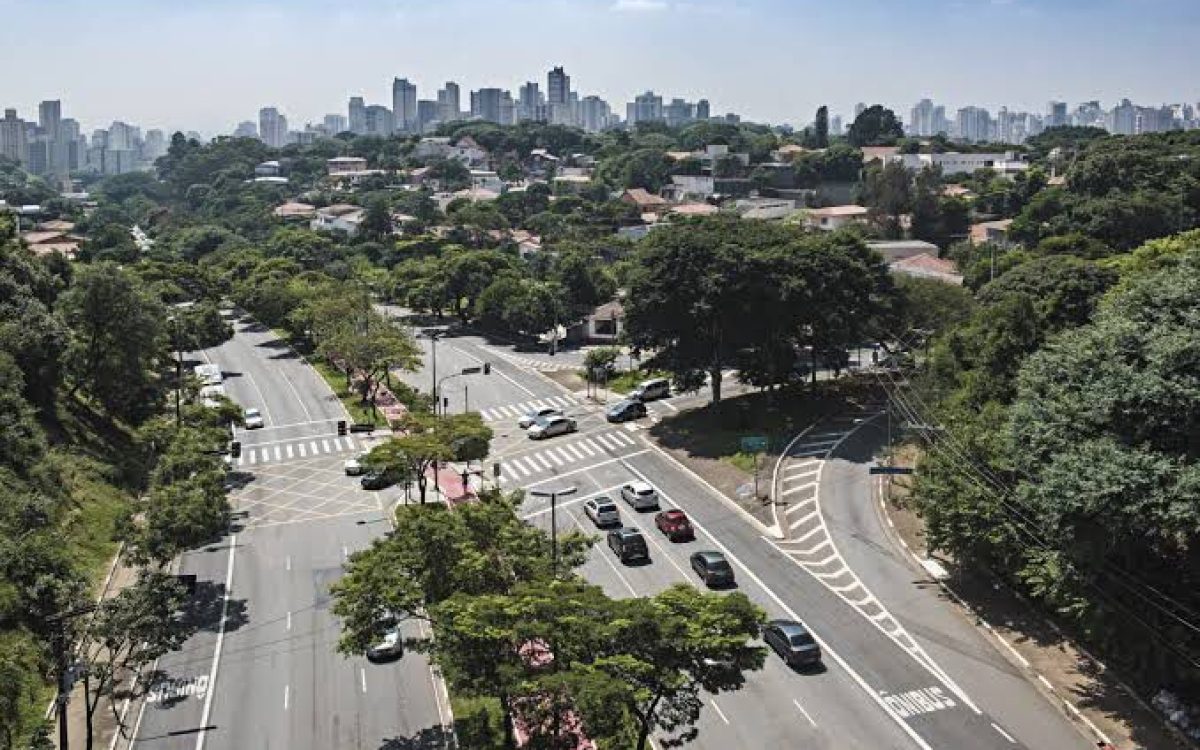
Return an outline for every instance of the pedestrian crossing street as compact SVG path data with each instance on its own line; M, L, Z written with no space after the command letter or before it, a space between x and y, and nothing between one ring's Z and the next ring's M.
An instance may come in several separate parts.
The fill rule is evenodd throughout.
M514 421L535 409L546 407L552 407L564 410L583 404L580 400L571 396L556 396L516 404L479 409L479 413L485 422Z
M555 470L572 464L606 459L617 453L626 453L642 444L625 432L615 430L576 439L570 442L560 439L545 448L535 452L500 460L503 481L518 482L533 475Z
M241 467L318 457L322 455L362 451L368 450L369 446L366 440L349 436L308 438L261 446L243 446L242 454L235 462L237 466Z

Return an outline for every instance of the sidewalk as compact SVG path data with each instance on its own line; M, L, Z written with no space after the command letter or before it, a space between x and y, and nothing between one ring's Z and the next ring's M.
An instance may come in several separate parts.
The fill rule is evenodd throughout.
M467 484L463 484L462 472L452 467L440 466L436 474L436 482L437 488L442 500L446 502L448 506L452 508L460 504L474 501L477 497L475 491L471 486L469 474Z
M926 548L923 520L904 503L908 490L901 482L893 482L882 512L900 542L918 565L931 572L947 596L947 601L989 634L1001 653L1020 668L1067 715L1099 743L1106 742L1120 750L1194 748L1112 672L1104 664L1074 642L1032 604L983 570L963 568L940 556L931 559Z

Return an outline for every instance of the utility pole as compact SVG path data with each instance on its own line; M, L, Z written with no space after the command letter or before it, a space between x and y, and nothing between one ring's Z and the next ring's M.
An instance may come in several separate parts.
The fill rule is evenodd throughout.
M175 405L176 426L178 430L181 426L182 419L181 414L181 388L183 375L182 368L182 357L179 340L178 319L176 315L172 315L168 317L172 327L172 335L176 358Z
M422 335L431 341L432 394L434 405L434 414L439 414L439 401L436 356L437 351L436 347L438 339L444 335L446 331L434 329L426 329Z
M556 576L558 569L558 552L556 506L559 497L572 495L577 491L577 487L572 486L545 491L541 490L534 490L530 491L531 496L549 498L551 511L551 535L552 557L552 574Z

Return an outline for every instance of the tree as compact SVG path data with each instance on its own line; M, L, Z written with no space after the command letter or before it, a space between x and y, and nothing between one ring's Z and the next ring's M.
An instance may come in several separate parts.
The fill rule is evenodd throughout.
M361 227L361 233L364 238L381 241L392 237L393 225L390 208L384 199L374 199L367 206Z
M584 366L589 373L602 372L606 378L615 374L616 362L622 351L617 347L608 346L589 349L584 357Z
M863 189L865 202L871 207L872 218L879 226L885 237L897 240L904 235L900 217L912 210L913 202L912 185L913 179L908 169L900 162L889 162L881 167L873 165L868 169Z
M817 110L815 119L814 130L814 137L815 147L821 149L827 148L829 144L829 124L828 107L822 104Z
M960 286L935 279L897 275L895 281L899 299L898 319L903 330L920 330L938 332L955 327L969 317L975 306L974 300L969 291Z
M158 354L163 350L165 313L162 304L147 292L133 275L113 264L101 263L81 268L74 286L63 295L61 308L72 333L65 357L73 393L82 390L94 398L113 416L134 420L144 417L156 401L153 370Z
M847 137L848 141L854 146L880 146L893 145L904 136L903 127L893 111L877 104L864 109L850 126Z
M93 748L93 719L102 699L108 698L115 719L120 723L114 692L117 686L166 653L178 650L197 629L197 625L180 616L188 599L187 591L175 576L159 571L142 571L136 582L100 604L95 614L91 630L91 639L96 645L84 674L87 727L87 749Z
M425 504L429 473L444 462L481 460L486 456L493 433L484 423L477 412L444 416L420 412L409 412L392 426L402 434L372 451L370 462L386 469L393 469L405 476L416 478L421 502Z
M326 298L327 303L318 306L312 323L318 354L343 369L349 381L357 387L362 403L373 404L379 387L392 368L415 372L420 363L420 350L410 333L382 316L371 307L369 298L362 294L345 297Z

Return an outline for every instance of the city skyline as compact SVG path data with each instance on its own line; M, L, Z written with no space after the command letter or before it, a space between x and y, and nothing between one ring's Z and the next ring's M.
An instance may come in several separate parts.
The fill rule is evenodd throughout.
M1041 112L1049 100L1076 102L1098 99L1108 108L1126 97L1149 106L1198 100L1185 72L1200 67L1200 52L1189 41L1200 27L1200 7L1173 0L1135 8L1120 2L956 2L909 9L898 22L892 8L870 3L848 18L846 10L754 0L730 6L645 0L531 2L499 12L475 0L452 0L429 7L366 0L330 13L308 0L287 4L267 0L246 6L217 1L199 9L167 7L135 0L96 20L94 33L76 38L52 59L35 54L38 37L21 30L42 27L84 5L71 0L49 9L23 0L0 0L7 22L0 41L11 61L40 59L6 84L6 105L30 114L44 98L61 98L87 129L116 118L174 130L226 133L267 105L277 107L292 123L321 122L325 114L343 111L351 94L391 107L391 81L400 77L417 84L419 98L430 98L449 79L467 91L493 87L516 93L526 80L542 81L550 66L564 65L575 89L604 98L618 111L646 88L669 97L711 100L714 114L733 110L751 121L803 125L821 103L850 120L855 102L882 103L904 116L913 102L926 97L952 104ZM89 78L87 60L105 56L130 74ZM1120 38L1123 56L1103 61L1104 75L1097 75L1097 53ZM1160 31L1151 41L1129 31L1153 20ZM980 45L979 39L1007 33L1006 45ZM700 55L716 41L733 54ZM162 65L150 61L183 56L190 65ZM847 52L865 47L878 52L870 57ZM335 63L328 53L331 43L341 50ZM406 41L397 53L397 33Z

